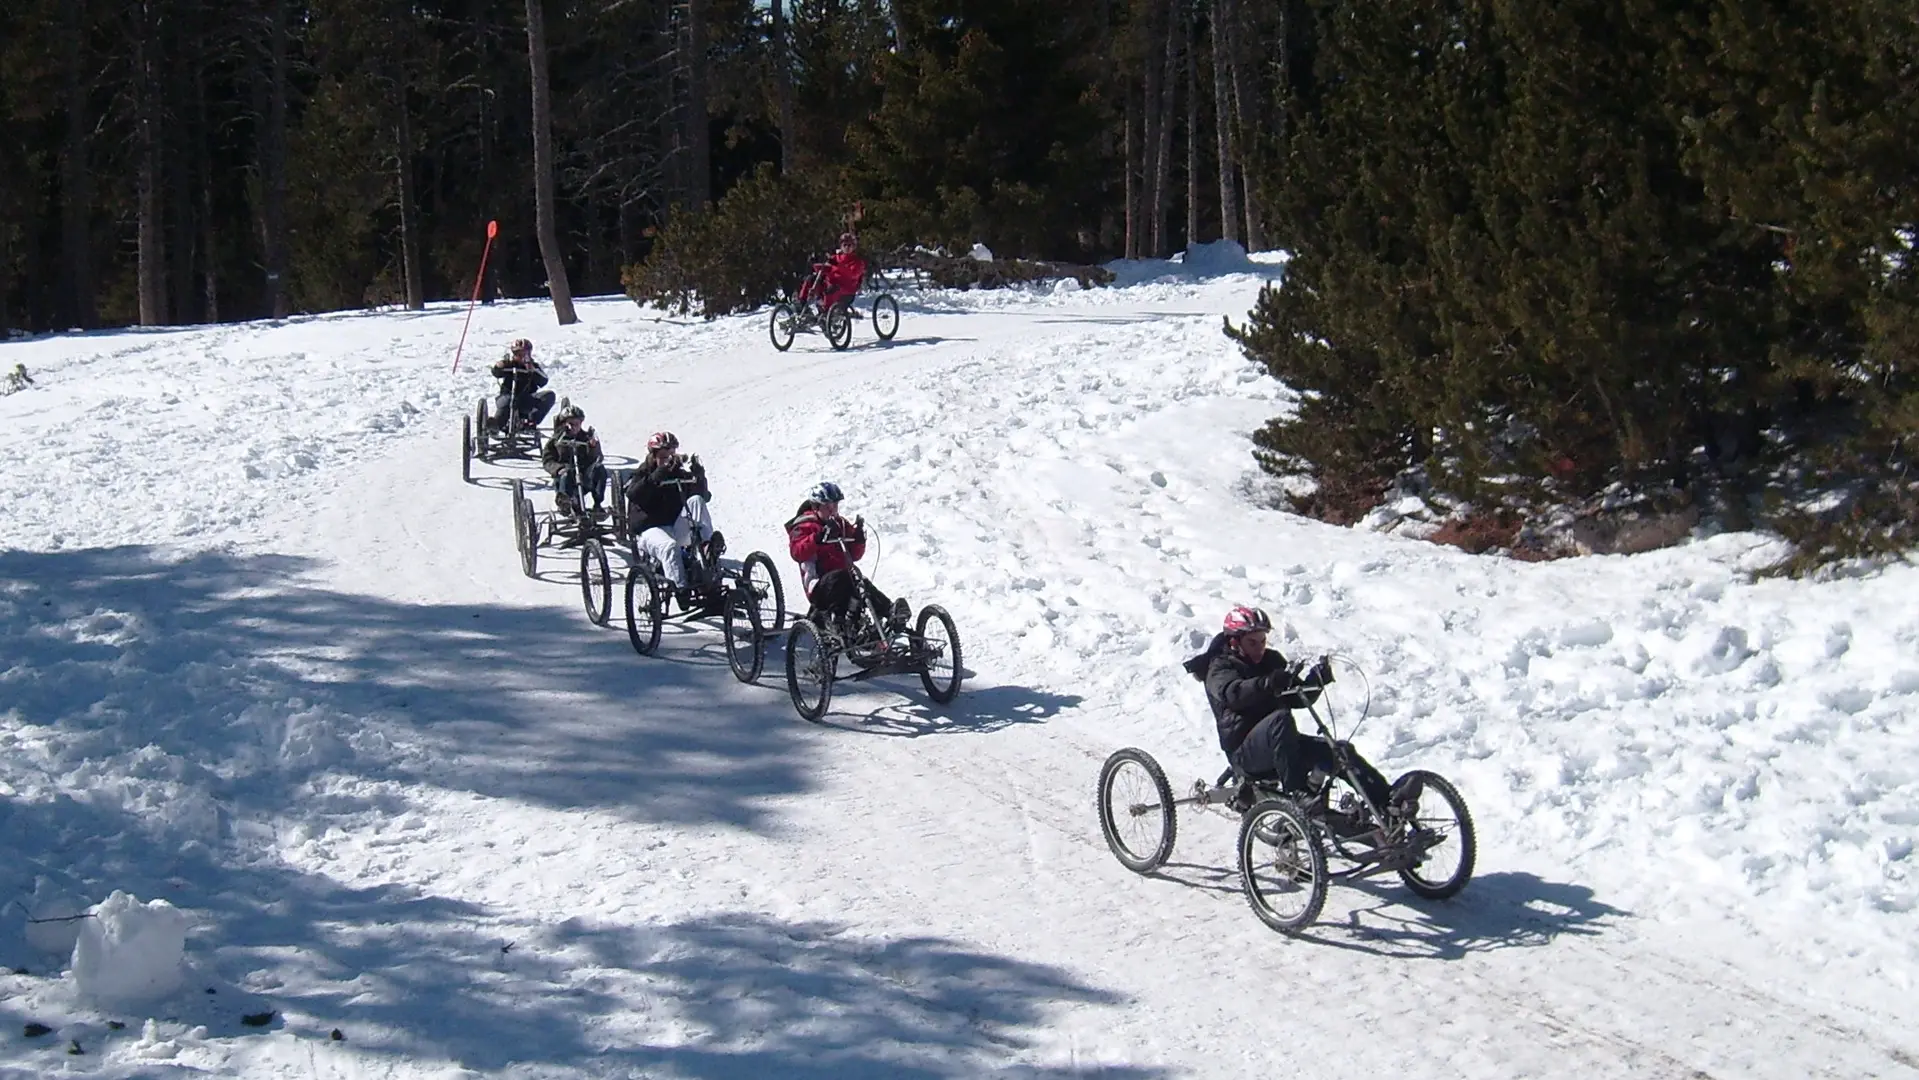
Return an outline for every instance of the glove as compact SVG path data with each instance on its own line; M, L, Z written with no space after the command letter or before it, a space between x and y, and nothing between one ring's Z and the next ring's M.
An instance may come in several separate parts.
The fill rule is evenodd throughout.
M1310 674L1311 681L1322 687L1336 681L1328 656L1322 656L1315 665Z

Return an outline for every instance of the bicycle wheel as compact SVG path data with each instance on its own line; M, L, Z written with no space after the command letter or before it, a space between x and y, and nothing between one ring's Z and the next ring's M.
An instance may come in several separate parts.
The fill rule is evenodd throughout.
M786 679L791 699L799 715L808 721L817 722L825 714L831 699L838 654L811 621L801 618L794 621L788 633L786 653Z
M750 683L756 680L764 669L764 635L759 603L751 588L741 585L729 590L722 621L726 652L730 668L739 682Z
M1240 877L1249 903L1262 922L1281 933L1294 934L1314 922L1324 905L1328 884L1323 848L1300 812L1290 800L1271 798L1256 803L1242 818L1238 841Z
M872 317L875 333L881 341L891 341L897 333L900 315L897 302L891 294L882 293L873 300Z
M580 585L586 614L593 625L604 626L609 620L612 589L608 559L603 545L598 538L588 538L581 549Z
M777 633L784 629L786 611L782 579L771 558L764 552L755 551L749 554L743 562L741 573L741 584L753 591L759 606L761 618L768 632Z
M1403 841L1420 847L1417 864L1397 871L1403 883L1418 896L1428 899L1446 899L1460 892L1470 880L1476 859L1476 841L1474 827L1469 811L1455 787L1438 774L1417 769L1406 776L1418 776L1422 782L1422 790L1412 821L1412 835Z
M642 655L652 655L657 649L660 642L665 600L658 579L648 565L640 563L630 569L625 588L625 617L630 641L636 652Z
M844 350L849 347L853 335L852 316L849 301L840 301L827 311L824 322L824 333L833 349Z
M918 671L926 692L935 703L944 704L951 702L958 693L962 679L960 642L954 619L939 605L929 605L922 609L917 620L916 645L922 651Z
M772 310L769 331L771 341L776 350L783 352L788 350L794 342L796 327L796 313L790 305L783 302L775 304Z
M470 416L462 415L462 432L461 469L463 482L471 483L472 478L471 467L474 451L472 420Z
M1162 769L1148 753L1132 747L1113 752L1101 768L1098 787L1098 808L1101 830L1112 852L1127 869L1144 874L1156 870L1171 857L1176 838L1176 820L1173 793Z

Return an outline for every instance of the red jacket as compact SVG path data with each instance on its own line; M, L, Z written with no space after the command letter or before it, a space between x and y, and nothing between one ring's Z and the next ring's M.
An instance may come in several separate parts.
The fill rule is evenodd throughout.
M790 554L800 567L804 589L809 597L816 582L824 574L844 569L864 556L865 536L854 531L853 523L841 518L827 520L817 508L808 507L787 524ZM845 544L833 542L835 537L847 539Z
M824 301L829 306L837 300L849 298L857 293L863 281L867 268L865 260L856 252L837 252L827 259L825 276L826 294Z

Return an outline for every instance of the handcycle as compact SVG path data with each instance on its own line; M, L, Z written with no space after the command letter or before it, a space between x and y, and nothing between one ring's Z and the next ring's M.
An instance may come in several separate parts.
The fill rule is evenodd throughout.
M825 308L819 299L826 294L824 263L816 263L813 271L791 301L776 302L772 310L769 332L772 343L782 353L791 347L798 332L822 331L832 349L843 350L850 346L854 321L863 317L871 318L877 337L883 341L891 341L897 333L899 322L899 305L890 292L880 291L874 296L869 316L861 316L853 302L857 295L839 300Z
M730 669L741 682L755 681L764 669L765 641L784 627L786 614L783 585L769 555L756 550L736 565L721 560L725 550L723 534L715 531L708 541L681 548L687 585L680 612L670 611L676 593L655 556L639 547L637 534L631 538L632 562L628 569L624 592L626 628L632 648L641 655L653 655L659 647L664 623L670 620L695 621L719 617ZM625 519L625 499L616 495L616 514Z
M475 458L490 464L504 457L538 457L542 443L541 428L522 413L524 401L518 390L518 374L508 396L509 407L505 415L495 416L491 412L492 400L489 396L480 398L473 413L462 417L462 479L472 481L471 465ZM563 398L557 408L563 409L570 403Z
M921 609L911 630L888 632L889 613L879 611L858 565L848 562L854 594L844 626L833 626L834 620L813 612L794 620L786 641L786 679L791 699L801 718L818 723L828 709L836 681L861 681L902 673L917 673L930 699L940 705L954 700L962 683L961 646L954 620L942 606L930 604ZM844 656L855 668L849 675L839 675L839 659ZM842 536L820 541L845 546L852 541Z
M579 550L579 577L583 603L588 619L597 625L605 625L609 618L611 573L606 544L631 545L622 514L588 510L577 501L545 511L535 509L524 478L514 478L512 488L515 537L523 572L529 577L537 577L540 549ZM583 476L577 449L572 464L575 476Z
M1269 928L1296 935L1318 919L1330 884L1395 872L1408 889L1423 899L1446 899L1460 892L1470 880L1477 854L1471 813L1454 785L1434 772L1413 769L1395 781L1396 790L1416 776L1419 792L1412 813L1401 816L1371 802L1357 778L1350 742L1337 738L1330 705L1306 701L1301 706L1333 749L1339 768L1333 775L1313 769L1303 791L1283 790L1278 779L1249 780L1230 768L1211 784L1197 780L1190 795L1176 799L1162 768L1147 751L1131 747L1116 751L1103 763L1098 782L1098 814L1106 843L1124 867L1140 874L1153 874L1170 859L1177 835L1176 807L1191 806L1239 818L1237 854L1240 880L1252 910ZM1366 714L1362 706L1354 731Z

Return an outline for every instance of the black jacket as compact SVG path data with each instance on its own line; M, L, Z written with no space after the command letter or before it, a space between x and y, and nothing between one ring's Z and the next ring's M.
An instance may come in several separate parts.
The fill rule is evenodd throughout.
M500 393L522 398L528 397L546 385L548 378L538 363L531 360L521 364L509 357L496 362L490 372L500 383Z
M1220 746L1229 758L1258 723L1267 716L1305 706L1318 697L1319 685L1296 676L1286 658L1275 649L1268 649L1257 664L1250 663L1230 647L1228 636L1222 633L1215 636L1206 651L1184 662L1184 670L1205 684L1208 701L1214 713Z
M683 512L687 499L695 495L710 501L711 497L704 467L698 463L673 462L651 468L643 467L635 471L629 479L625 490L634 530L658 527L670 529Z
M603 456L593 429L584 429L577 435L557 433L547 441L542 451L542 467L551 475L557 475L562 469L572 466L575 461L575 449L582 474L588 474Z

